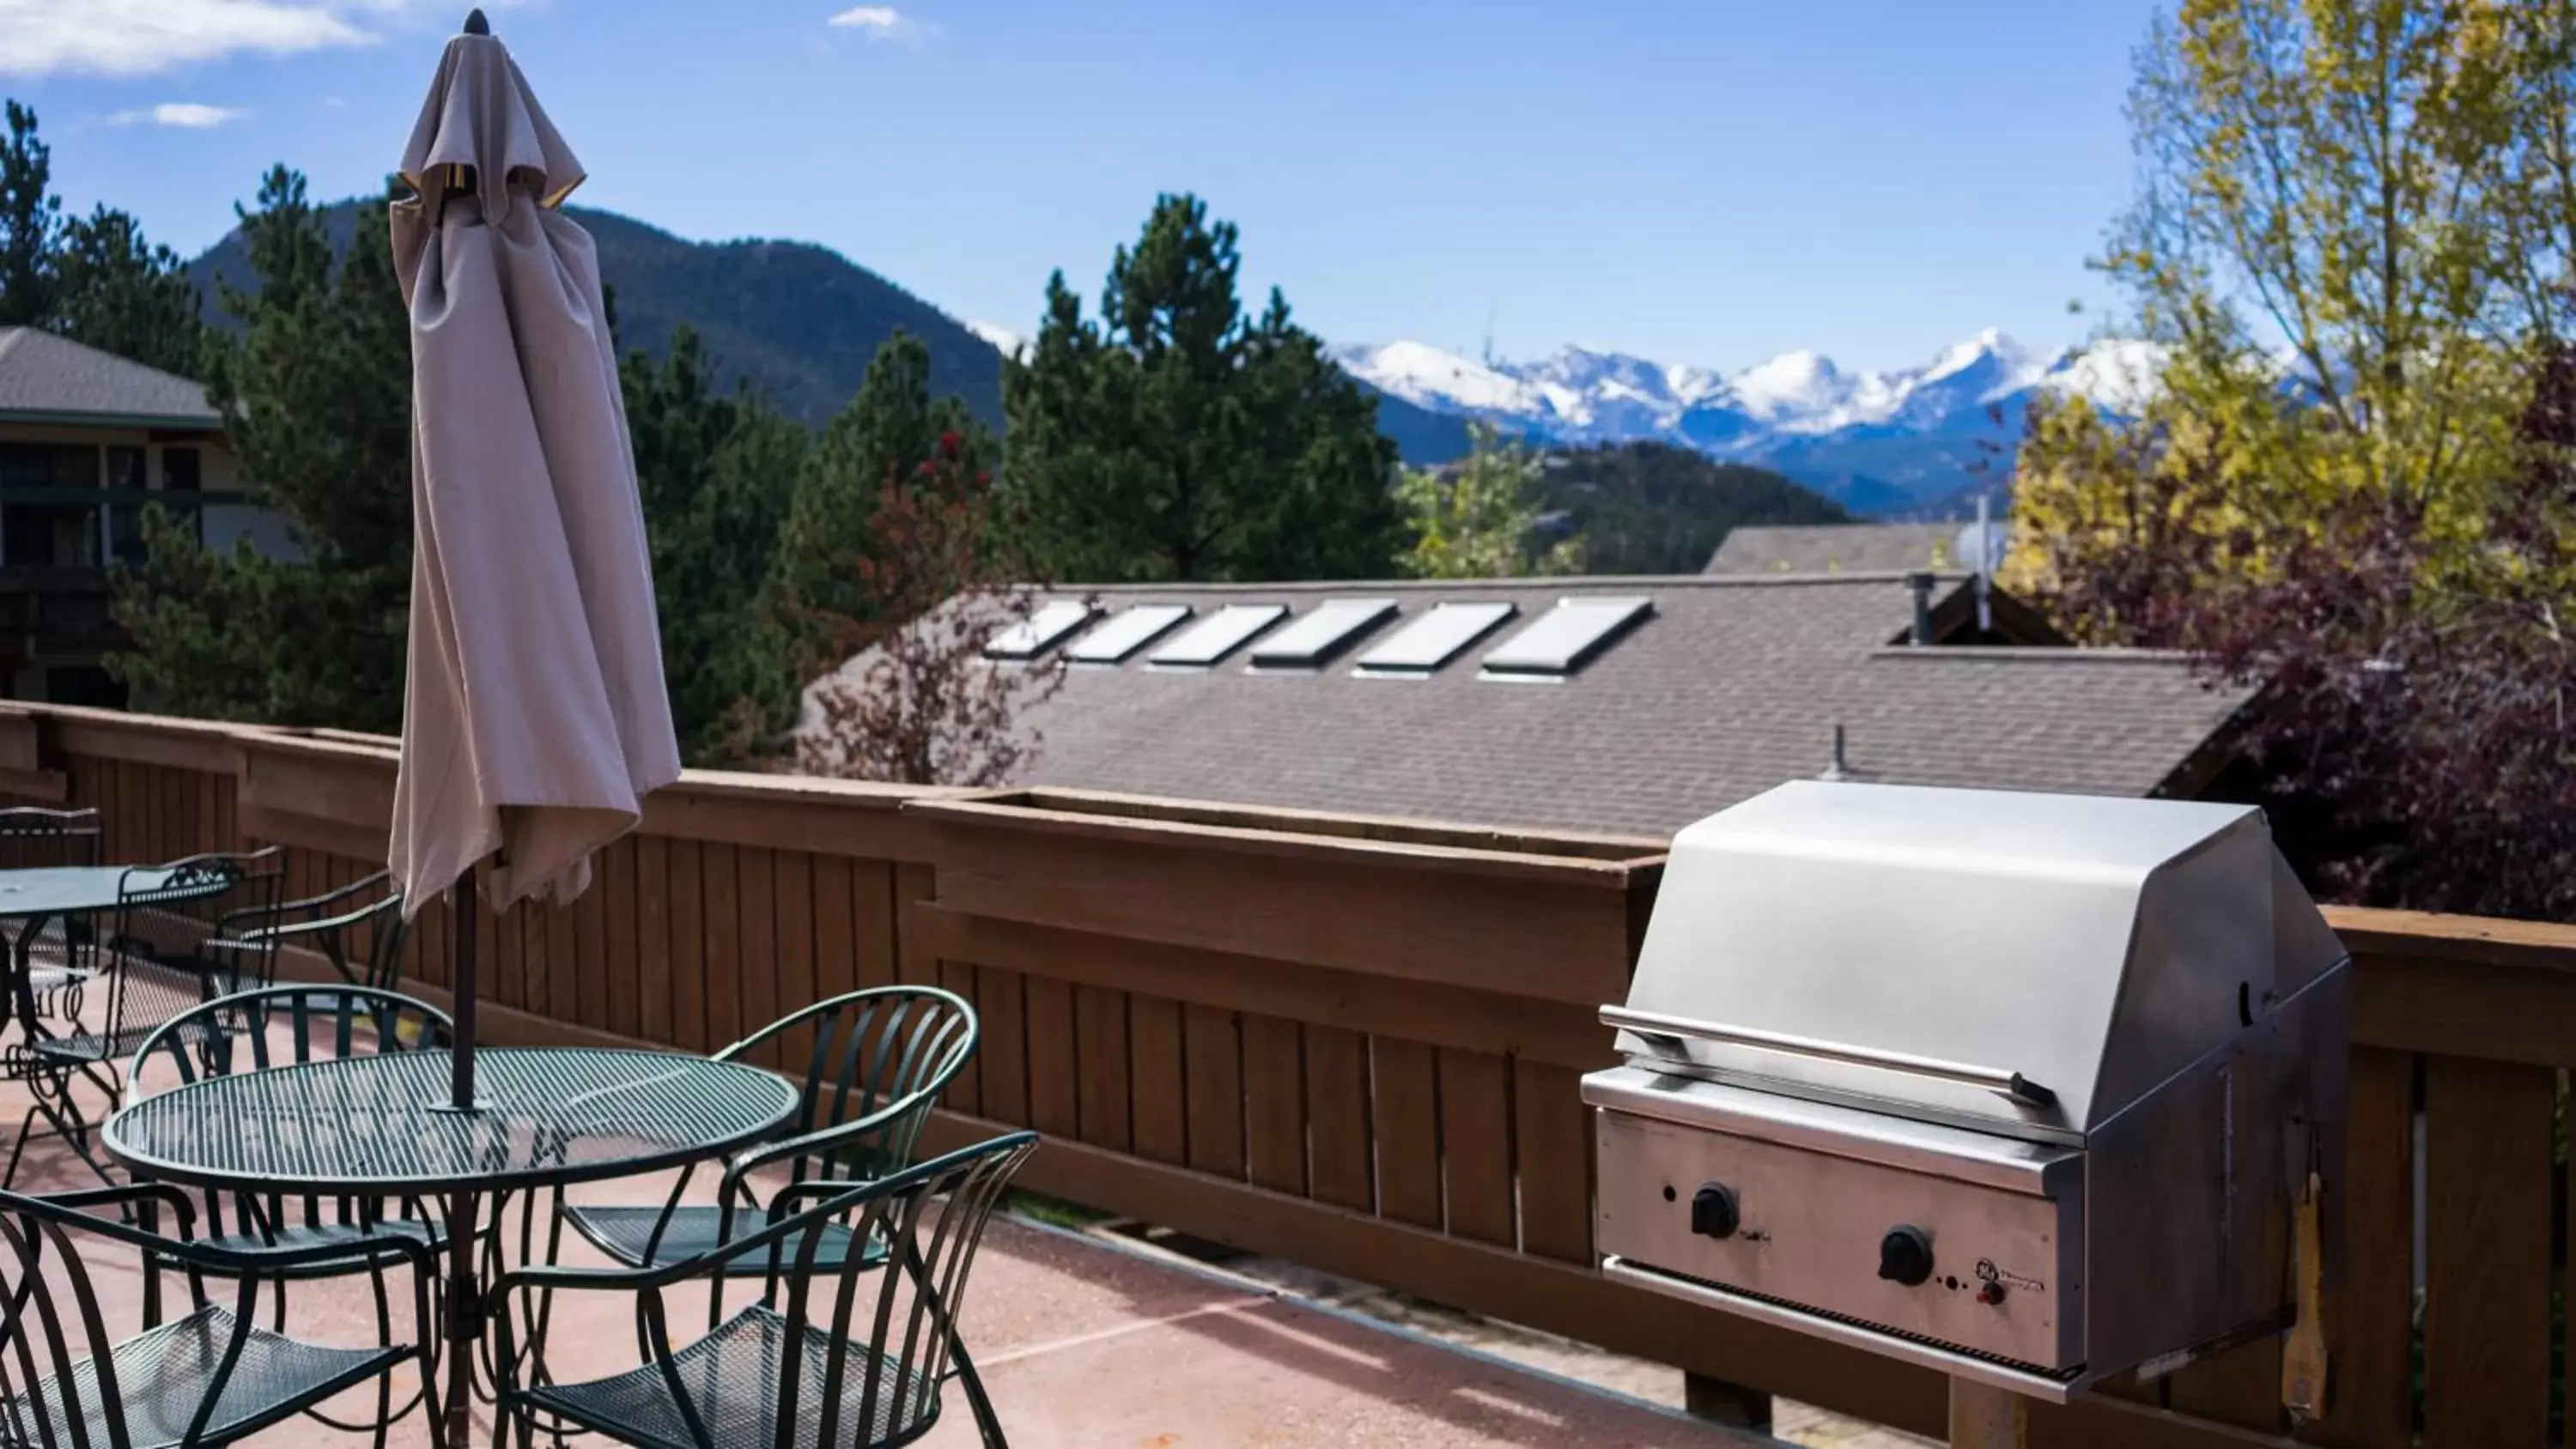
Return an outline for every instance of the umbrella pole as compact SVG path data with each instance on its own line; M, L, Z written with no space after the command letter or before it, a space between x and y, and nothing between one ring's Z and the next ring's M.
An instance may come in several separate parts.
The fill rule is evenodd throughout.
M470 1378L473 1355L482 1333L482 1303L471 1257L478 1209L473 1194L459 1192L449 1195L445 1207L450 1261L447 1274L448 1299L444 1319L448 1372L444 1402L437 1408L444 1425L443 1443L451 1449L464 1449L470 1442ZM480 893L478 861L450 892L452 952L452 1111L475 1111Z
M452 1053L452 1109L462 1112L475 1109L475 1058L477 1045L479 925L478 865L470 867L461 885L451 890L452 971L454 1038Z

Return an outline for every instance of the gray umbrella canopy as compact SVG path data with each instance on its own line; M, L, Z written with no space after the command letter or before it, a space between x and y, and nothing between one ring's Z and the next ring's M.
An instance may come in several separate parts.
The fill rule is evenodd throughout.
M681 772L664 678L648 547L593 241L557 209L585 175L499 40L469 33L450 40L399 171L418 195L392 207L392 245L412 323L415 549L405 716L389 861L412 911L497 853L486 883L495 909L540 894L567 901L588 887L591 855L638 824L641 798Z

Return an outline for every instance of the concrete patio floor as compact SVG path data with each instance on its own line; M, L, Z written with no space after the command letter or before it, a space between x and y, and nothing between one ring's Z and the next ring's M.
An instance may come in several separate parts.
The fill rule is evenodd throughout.
M1672 1410L1306 1300L1278 1287L1062 1228L1009 1217L996 1219L973 1273L964 1328L1013 1444L1021 1449L1213 1449L1217 1446L1546 1446L1550 1449L1671 1449L1767 1442L1698 1423ZM635 1363L630 1299L586 1295L559 1300L549 1354L559 1379L622 1371ZM295 1286L289 1300L289 1332L324 1343L373 1344L372 1302L363 1281ZM111 1328L122 1336L139 1328L140 1278L131 1250L105 1243L90 1258ZM27 1192L65 1191L96 1185L96 1178L57 1143L32 1146L18 1187ZM299 1418L254 1437L249 1443L336 1446L369 1443ZM659 1202L670 1184L666 1176L576 1188L575 1197L591 1201ZM967 1446L978 1442L962 1393L952 1386L930 1446ZM359 1418L372 1409L376 1391L366 1386L330 1405L335 1417ZM415 1412L392 1437L408 1449L429 1444L424 1420ZM585 1245L567 1244L566 1264L604 1265ZM490 1443L490 1413L477 1404L475 1443ZM13 1125L24 1099L13 1086L0 1099ZM697 1320L683 1295L674 1300L675 1325Z

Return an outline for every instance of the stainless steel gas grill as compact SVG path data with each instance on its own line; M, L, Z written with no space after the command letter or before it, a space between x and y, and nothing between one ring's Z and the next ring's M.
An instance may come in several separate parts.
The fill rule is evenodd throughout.
M1958 1381L2061 1402L2103 1376L2138 1367L2150 1373L2287 1325L2321 1268L2309 1262L2339 1174L2350 991L2347 955L2249 807L1798 781L1699 822L1677 835L1626 1005L1603 1008L1627 1063L1586 1077L1599 1146L1598 1234L1607 1272L1716 1308L1938 1368Z

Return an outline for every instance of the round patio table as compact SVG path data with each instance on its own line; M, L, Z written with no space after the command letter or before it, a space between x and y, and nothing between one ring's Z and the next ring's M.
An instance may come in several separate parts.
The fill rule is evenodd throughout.
M480 1196L636 1175L720 1156L774 1134L796 1107L796 1088L758 1068L669 1052L591 1048L485 1048L476 1054L477 1109L463 1112L450 1107L451 1055L445 1051L392 1052L211 1077L135 1102L109 1120L102 1135L106 1150L141 1177L216 1190L395 1198L444 1197L451 1257L445 1320L449 1355L448 1410L461 1416L483 1315L471 1252Z
M15 925L9 943L7 991L0 993L0 1028L19 1018L31 1036L40 1030L33 994L32 950L44 927L53 919L113 912L125 890L157 893L172 890L173 869L164 867L105 865L32 868L0 871L0 924ZM235 882L219 874L207 876L201 889L163 896L165 900L193 899L220 894Z

